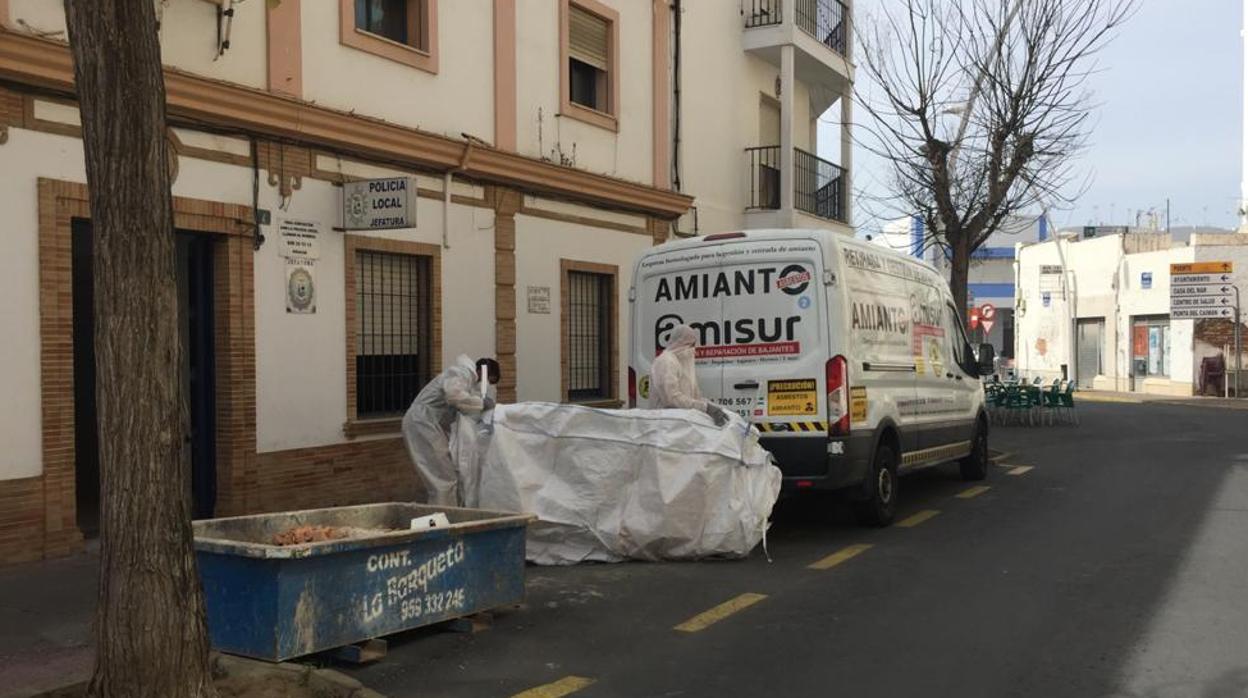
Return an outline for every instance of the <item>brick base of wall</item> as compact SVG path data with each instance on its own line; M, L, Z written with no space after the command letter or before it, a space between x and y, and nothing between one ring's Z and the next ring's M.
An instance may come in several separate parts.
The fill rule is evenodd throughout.
M386 501L424 501L424 492L401 438L387 438L308 448L257 454L257 488L248 498L257 504L251 513L320 508ZM65 556L82 550L82 537L78 530L48 531L46 527L45 491L42 477L0 481L0 565L11 564Z
M82 535L77 529L49 530L47 526L47 510L43 476L0 481L0 565L32 561L45 558L69 555L82 549Z
M256 458L258 512L317 508L385 501L423 501L423 491L402 438L386 438L302 449L257 454Z

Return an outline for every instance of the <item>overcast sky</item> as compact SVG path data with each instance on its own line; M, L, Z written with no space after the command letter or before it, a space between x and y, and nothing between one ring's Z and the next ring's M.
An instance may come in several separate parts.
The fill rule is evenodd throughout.
M1166 198L1171 200L1171 225L1209 225L1235 227L1240 182L1242 78L1241 5L1240 0L1142 0L1138 12L1099 58L1101 71L1092 79L1095 125L1090 147L1079 164L1092 178L1090 187L1070 211L1051 212L1057 226L1134 223L1137 210L1153 208L1164 214ZM879 190L882 185L878 167L860 147L855 153L856 189ZM869 233L880 224L860 204L857 215L860 233ZM858 0L855 14L862 18L867 7L896 0ZM824 147L838 142L832 128L820 134ZM839 108L834 108L826 118L839 118ZM856 110L856 119L868 118L862 109Z

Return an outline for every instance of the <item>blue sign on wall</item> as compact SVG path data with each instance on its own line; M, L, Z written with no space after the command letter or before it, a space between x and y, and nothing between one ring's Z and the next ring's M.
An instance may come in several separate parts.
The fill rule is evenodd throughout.
M1051 294L1048 292L1042 292L1042 305L1047 308L1051 306Z
M1141 272L1141 288L1146 290L1152 288L1152 283L1153 277L1151 272Z

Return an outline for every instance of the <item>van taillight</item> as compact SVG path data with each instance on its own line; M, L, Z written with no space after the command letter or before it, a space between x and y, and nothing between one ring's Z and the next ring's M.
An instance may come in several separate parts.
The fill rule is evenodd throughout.
M836 356L826 362L826 385L827 407L829 426L829 435L839 436L848 435L850 426L848 369L847 360L842 356Z
M634 410L637 406L637 385L636 372L634 368L629 367L628 372L628 390L629 408Z

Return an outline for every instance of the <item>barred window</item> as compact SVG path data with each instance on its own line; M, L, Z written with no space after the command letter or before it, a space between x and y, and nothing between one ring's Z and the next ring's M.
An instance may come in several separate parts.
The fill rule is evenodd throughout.
M356 289L356 394L357 418L372 418L399 415L405 411L423 386L431 379L431 309L430 258L424 256L357 250L355 259Z
M569 270L567 274L567 340L565 348L567 367L567 398L571 401L587 401L613 398L611 375L613 369L612 342L613 293L614 281L612 275Z

